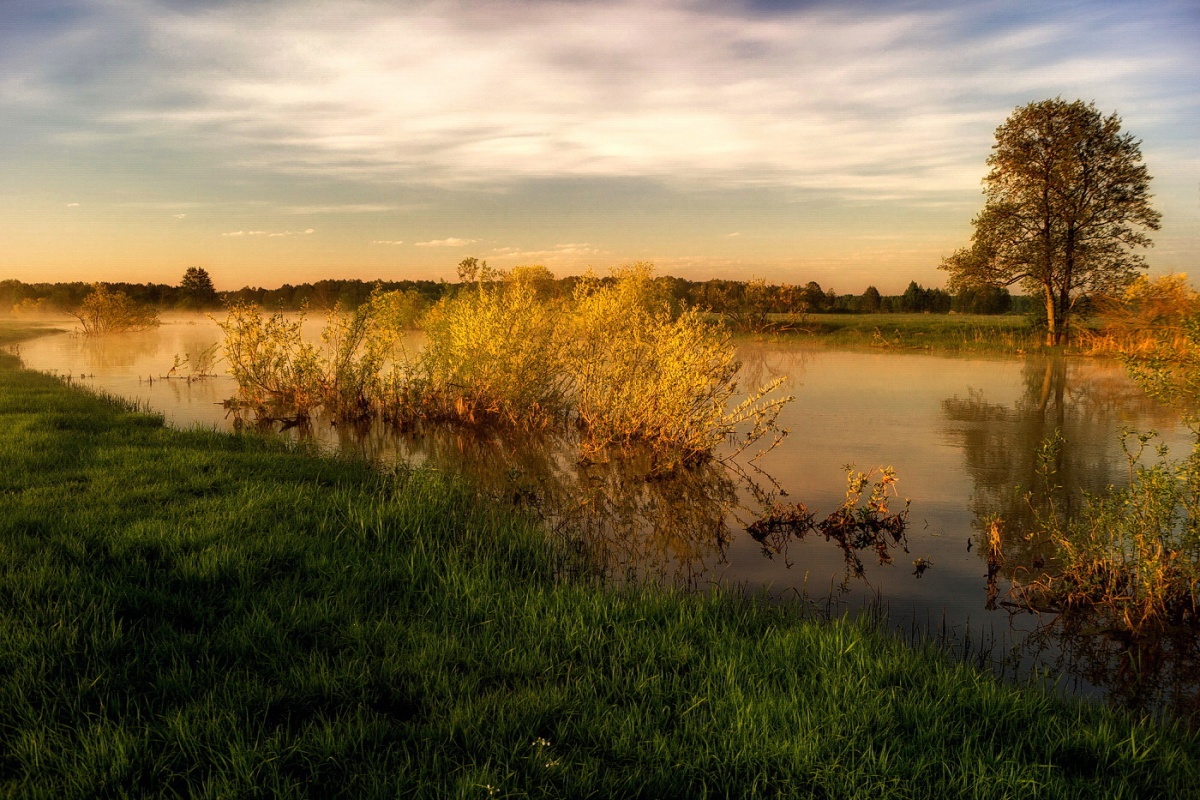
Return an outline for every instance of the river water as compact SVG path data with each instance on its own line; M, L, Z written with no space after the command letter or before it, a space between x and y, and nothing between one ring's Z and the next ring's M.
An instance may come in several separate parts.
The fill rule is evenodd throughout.
M872 606L902 630L939 635L1002 672L1021 675L1044 669L1065 691L1105 696L1120 704L1195 714L1197 690L1194 644L1134 643L1081 632L1049 615L1023 613L989 599L982 533L993 514L1003 518L1007 550L1024 554L1034 517L1027 493L1047 484L1037 456L1057 429L1064 442L1055 453L1053 483L1095 492L1128 481L1129 467L1119 439L1122 428L1160 431L1160 440L1181 456L1191 441L1174 414L1146 397L1116 363L1102 360L957 356L899 352L830 350L791 340L742 343L743 384L752 387L781 375L794 398L779 418L791 434L757 461L715 462L668 479L654 474L637 454L582 464L572 443L553 436L486 434L445 427L403 432L379 427L357 429L318 420L305 432L328 448L385 463L403 462L468 473L490 496L532 511L621 579L669 581L700 589L719 582L785 599L799 595L824 602L834 610ZM21 343L18 352L27 367L140 402L178 426L201 425L229 429L242 425L223 404L236 387L218 364L215 377L189 381L187 366L171 371L178 357L195 361L222 339L214 321L196 316L169 319L155 331L90 338L64 332ZM898 512L910 500L906 548L892 548L890 563L880 563L873 550L856 554L863 570L858 575L839 546L819 535L757 539L746 530L773 504L801 503L820 520L846 497L846 464L863 471L892 466L898 479L890 507ZM1005 572L998 588L1001 601L1013 572Z

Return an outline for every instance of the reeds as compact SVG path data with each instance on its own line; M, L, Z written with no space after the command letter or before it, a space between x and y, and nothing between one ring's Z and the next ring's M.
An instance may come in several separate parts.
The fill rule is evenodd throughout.
M1082 493L1082 507L1070 517L1052 511L1040 517L1036 535L1053 548L1053 570L1043 571L1037 562L1029 579L1015 579L1010 599L1015 605L1039 610L1085 612L1099 618L1106 627L1136 635L1181 626L1200 629L1200 443L1182 461L1169 460L1165 447L1158 448L1157 459L1149 465L1139 463L1152 434L1121 433L1130 469L1130 485L1100 493ZM999 527L995 522L989 530L989 597L993 596L991 578L1004 561L999 544Z

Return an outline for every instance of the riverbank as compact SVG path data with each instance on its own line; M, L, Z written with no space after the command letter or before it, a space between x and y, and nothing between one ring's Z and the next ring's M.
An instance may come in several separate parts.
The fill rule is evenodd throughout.
M769 324L777 332L765 334L839 348L856 348L966 352L985 354L1023 355L1045 350L1041 335L1035 331L1027 317L1014 315L925 314L910 313L879 313L875 314L840 314L770 315Z
M165 428L160 418L19 369L14 358L0 355L0 593L0 754L0 788L15 796L500 796L1185 797L1200 776L1200 748L1185 731L1000 683L929 649L913 648L860 622L818 622L797 608L773 607L731 594L689 595L651 588L619 590L561 577L566 557L509 509L480 503L469 488L427 470L383 475L360 463L322 458L280 441Z

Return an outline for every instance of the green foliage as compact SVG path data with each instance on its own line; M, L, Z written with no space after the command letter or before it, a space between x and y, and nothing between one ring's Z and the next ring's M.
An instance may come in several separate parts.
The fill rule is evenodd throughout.
M882 299L878 290L875 286L871 285L863 293L859 302L859 310L863 313L878 313L881 308Z
M1181 625L1200 627L1200 443L1181 461L1171 461L1164 446L1157 449L1157 460L1147 466L1138 463L1153 435L1123 431L1121 440L1129 461L1130 481L1126 488L1111 488L1105 493L1083 493L1083 508L1069 517L1050 504L1041 520L1043 533L1054 546L1058 563L1053 574L1018 587L1015 594L1035 606L1084 611L1105 619L1107 625L1133 632ZM1047 458L1046 480L1053 481L1053 471Z
M368 301L351 312L330 309L322 334L323 347L319 348L303 337L305 314L288 315L280 310L266 317L257 306L241 303L232 305L220 325L225 335L224 352L230 374L239 386L237 400L271 416L290 415L305 418L320 406L339 419L361 419L373 414L384 401L394 381L393 370L402 369L407 355L399 347L400 337L411 323L419 302L409 294L376 290Z
M181 308L190 309L199 309L212 308L218 306L220 301L210 276L204 268L190 267L185 271L178 288L178 304Z
M900 311L907 313L947 313L951 307L951 296L943 290L931 288L924 288L912 280L900 300Z
M941 267L951 273L951 291L977 285L1006 286L1021 282L1030 293L1042 297L1047 313L1047 345L1061 345L1066 339L1069 317L1078 298L1089 293L1110 293L1124 286L1145 263L1131 248L1149 246L1152 241L1140 229L1158 230L1161 216L1150 204L1149 173L1141 161L1140 144L1129 133L1121 133L1121 122L1116 113L1104 118L1094 105L1053 99L1020 106L996 132L996 145L987 160L991 170L985 180L986 206L973 221L972 245L946 258Z
M951 310L958 313L989 315L1007 314L1012 310L1013 298L1007 288L991 286L961 287L952 299Z
M91 292L71 315L79 321L82 333L86 335L97 335L142 330L159 325L158 313L152 308L140 305L122 292L110 290L105 284L95 283Z
M19 797L704 797L1186 797L1200 781L1198 743L1186 730L1008 685L927 649L911 647L864 622L816 620L795 604L769 604L728 592L687 595L647 586L614 588L557 578L566 558L509 507L480 504L473 491L429 470L382 475L363 464L313 457L278 440L167 429L158 418L66 388L50 377L16 370L14 358L0 357L0 525L0 795Z

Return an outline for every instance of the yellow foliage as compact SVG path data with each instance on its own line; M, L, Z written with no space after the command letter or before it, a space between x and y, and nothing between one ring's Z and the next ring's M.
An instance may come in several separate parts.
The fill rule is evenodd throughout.
M353 314L330 313L323 336L323 351L300 341L300 321L288 321L279 313L266 320L256 308L235 305L225 323L226 355L244 400L261 405L280 400L304 414L319 404L343 419L376 415L402 424L415 419L444 419L540 427L576 420L591 451L612 444L644 442L688 460L711 454L721 443L741 432L744 446L767 435L782 436L774 421L787 398L766 399L779 383L761 388L730 410L740 368L730 336L693 311L671 315L667 287L654 279L652 266L639 263L614 271L614 281L584 278L571 301L553 301L542 294L553 277L543 266L521 267L443 299L424 316L426 347L414 360L397 350L406 298L379 292Z
M155 327L160 324L157 311L152 308L140 305L124 293L110 291L103 283L95 283L91 294L85 297L80 307L71 313L80 323L82 331L85 335L95 335L133 331Z

